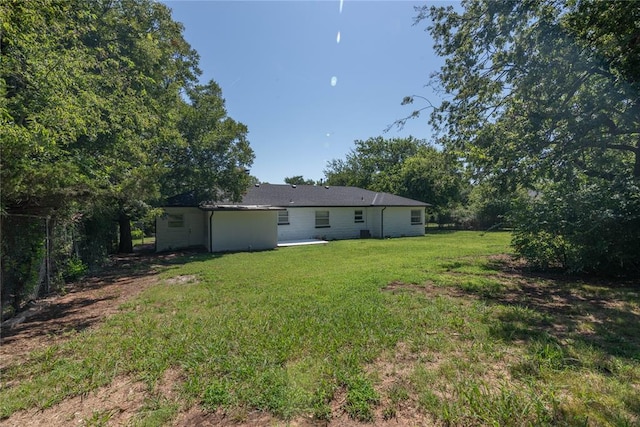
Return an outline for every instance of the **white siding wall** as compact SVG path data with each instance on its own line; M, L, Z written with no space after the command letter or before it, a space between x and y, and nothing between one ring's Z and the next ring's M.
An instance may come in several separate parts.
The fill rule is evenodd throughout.
M311 239L316 237L315 220L315 208L293 208L288 209L289 217L289 224L285 225L278 225L278 240L281 241L305 239Z
M281 241L318 238L329 239L345 239L360 238L360 230L368 230L374 238L387 237L416 236L424 235L424 208L412 208L421 210L422 224L418 225L411 225L411 207L389 207L384 210L380 207L346 208L339 207L325 208L301 208L289 208L289 225L278 225L278 240ZM330 214L330 228L315 228L315 212L320 210L328 210ZM363 210L364 223L354 223L355 210ZM382 231L381 220L384 215L384 229Z
M165 208L166 214L182 214L184 218L184 227L168 227L169 219L168 215L156 218L156 251L163 251L196 246L206 246L211 252L228 251L259 250L276 248L278 241L320 238L327 239L348 239L359 238L361 230L369 230L372 237L424 236L424 208L418 208L421 212L422 224L411 225L411 207L389 207L385 209L379 207L347 208L340 207L326 208L289 208L289 225L277 225L277 211L217 211L213 213L212 229L213 247L209 248L209 218L212 212L204 212L197 208L175 208ZM315 228L315 212L320 210L329 210L330 228ZM364 223L355 223L355 210L363 210ZM384 227L380 225L384 216Z
M272 249L276 247L278 239L277 232L277 211L214 211L212 221L212 237L213 243L212 252L257 250ZM207 212L207 219L211 213Z
M384 237L422 236L425 234L424 215L424 208L416 207L417 208L405 207L388 207L383 211L384 219ZM420 210L421 214L421 224L411 225L411 210Z
M289 208L289 225L278 225L278 239L281 241L318 238L333 239L348 239L360 237L360 230L370 229L367 208L325 208L321 207L317 208L311 208L301 207L301 208ZM326 228L316 228L315 223L315 215L316 211L329 211L329 219L330 227ZM364 223L355 223L355 210L362 210Z
M368 209L368 221L370 225L371 223L370 229L372 237L377 238L381 238L381 214L382 208L377 207L373 207Z
M315 208L300 207L302 208L289 208L289 225L278 225L278 237L279 241L319 238L328 239L348 239L359 238L361 230L369 230L373 236L373 231L372 215L369 208L365 207L361 208L350 208L337 207L325 208L321 207ZM315 215L316 211L329 211L329 219L330 227L326 228L316 228L315 223ZM355 210L362 210L364 222L358 223L355 222Z
M206 227L206 216L204 212L197 208L181 207L168 207L164 209L167 214L156 218L156 251L163 251L198 246L206 246L207 242L205 233ZM182 227L169 227L169 215L183 215L184 223Z

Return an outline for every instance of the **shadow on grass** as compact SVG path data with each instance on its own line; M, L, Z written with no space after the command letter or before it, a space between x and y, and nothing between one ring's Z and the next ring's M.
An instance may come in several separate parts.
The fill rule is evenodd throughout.
M157 253L147 248L143 250L138 250L130 254L121 254L113 255L109 258L109 262L103 267L84 279L81 288L85 289L92 286L91 283L95 282L98 287L107 283L113 283L120 281L124 278L131 278L142 277L155 274L169 267L178 266L195 262L203 262L227 256L235 252L224 252L210 253L205 248L199 247L195 247L179 251L165 252Z
M450 234L453 234L461 230L457 229L449 228L433 228L427 227L425 230L425 234L428 235Z
M64 334L83 331L104 320L105 317L117 311L120 304L136 294L149 285L155 283L155 275L171 267L194 262L201 262L222 257L226 254L213 254L200 250L189 250L178 252L158 254L146 251L137 251L131 254L120 254L112 256L104 267L83 278L60 289L58 294L53 294L44 299L32 302L15 316L2 324L0 343L7 350L17 345L26 350L37 345L36 341L48 340L48 337L60 338Z
M43 308L37 310L25 318L25 320L10 328L5 328L2 332L2 345L11 345L14 341L37 338L40 336L47 336L53 334L60 334L72 332L72 331L79 332L90 327L103 318L99 313L91 314L92 308L97 304L114 300L116 296L112 295L99 298L77 298L67 302L57 303L51 304ZM81 316L74 315L80 311L85 311L89 314Z
M531 341L540 339L562 345L567 342L579 343L599 350L606 355L640 361L640 312L638 306L640 290L634 283L599 279L579 278L557 275L537 274L509 266L508 263L493 260L489 268L493 269L502 266L502 272L498 273L500 278L509 283L502 291L489 296L483 295L485 301L503 306L498 317L499 322L493 326L492 331L500 339Z

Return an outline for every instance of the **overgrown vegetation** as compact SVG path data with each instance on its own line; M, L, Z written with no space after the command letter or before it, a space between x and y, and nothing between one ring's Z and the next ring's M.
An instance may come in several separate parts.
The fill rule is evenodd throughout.
M41 265L47 264L47 283L78 275L79 261L88 266L100 265L112 251L132 252L131 221L144 219L162 199L182 192L198 190L201 200L237 199L251 179L246 172L254 157L247 139L248 127L228 117L220 87L213 81L198 85L198 55L183 38L183 26L172 20L169 7L151 0L40 0L20 1L8 0L0 3L0 199L2 307L13 305L16 311L44 281ZM49 243L43 254L44 241Z
M10 222L11 227L2 230L3 239L0 251L3 255L3 279L5 284L1 289L1 300L4 305L12 308L13 312L19 310L22 302L37 293L40 282L46 278L41 275L47 271L42 269L46 260L46 229L45 218L17 217ZM14 256L5 256L11 251Z
M514 273L508 253L510 233L440 232L417 238L339 241L323 246L295 247L266 252L217 255L204 254L174 259L161 275L160 283L122 306L119 313L97 328L74 334L68 342L37 351L4 371L1 376L13 379L0 390L0 416L4 418L21 409L50 407L70 396L84 395L125 375L145 382L151 392L168 370L179 370L178 395L171 399L151 398L137 418L166 423L194 403L210 411L222 411L232 420L242 419L248 411L260 410L286 421L309 415L324 421L343 414L362 421L391 419L404 414L426 423L458 425L635 425L640 422L640 335L637 326L640 316L638 292L622 283L609 286L586 278L572 282Z
M640 267L634 257L640 226L637 213L640 176L640 150L638 129L640 121L640 10L634 2L605 2L593 0L546 0L527 2L499 2L488 0L465 0L459 6L419 6L416 23L425 23L434 41L434 51L446 61L430 82L443 90L441 102L421 106L398 124L402 124L428 110L431 122L438 134L437 143L463 161L474 181L489 184L500 198L512 198L527 189L529 197L511 205L511 223L516 229L514 249L536 266L542 268L561 268L567 272L592 272L611 275L639 275ZM422 98L408 96L402 103L412 104ZM480 206L489 200L482 198Z
M640 261L636 255L640 252L640 190L636 182L630 178L606 183L600 182L578 183L573 186L566 184L546 187L544 194L520 207L513 215L518 226L513 239L514 248L534 266L542 269L557 268L570 272L596 272L613 275L623 273L637 274L640 270Z

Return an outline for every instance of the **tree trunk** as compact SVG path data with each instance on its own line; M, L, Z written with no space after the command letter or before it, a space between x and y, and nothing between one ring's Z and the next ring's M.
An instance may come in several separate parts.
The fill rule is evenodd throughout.
M132 253L133 249L130 220L129 216L124 213L121 213L118 218L119 228L119 246L118 253Z

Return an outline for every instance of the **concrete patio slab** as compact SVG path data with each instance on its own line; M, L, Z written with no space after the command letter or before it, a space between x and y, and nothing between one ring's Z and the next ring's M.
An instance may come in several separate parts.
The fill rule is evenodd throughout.
M305 239L303 240L294 240L282 241L278 242L277 246L280 247L298 246L305 245L325 244L329 241L314 239Z

